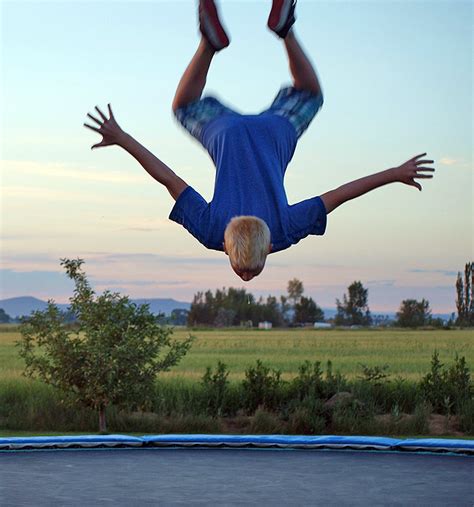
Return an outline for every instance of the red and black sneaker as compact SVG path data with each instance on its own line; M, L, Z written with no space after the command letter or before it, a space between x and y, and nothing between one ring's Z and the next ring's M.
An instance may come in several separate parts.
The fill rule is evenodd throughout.
M217 7L214 0L199 0L199 28L201 33L209 43L213 47L215 51L219 51L228 46L230 41L219 18Z
M269 28L281 38L285 38L295 21L295 7L298 0L273 0L272 8L267 23Z

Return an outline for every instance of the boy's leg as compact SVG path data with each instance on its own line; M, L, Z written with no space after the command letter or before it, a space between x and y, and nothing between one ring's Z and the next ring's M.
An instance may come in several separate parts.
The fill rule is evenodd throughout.
M202 144L202 133L204 128L209 122L226 113L232 113L233 111L219 102L216 98L210 97L201 98L206 82L208 72L214 55L229 44L229 39L220 21L215 0L199 0L199 28L202 35L199 46L184 73L178 85L172 105L173 111L177 119L186 130Z
M206 81L212 59L216 51L214 49L204 37L202 37L198 48L185 71L178 85L172 105L173 112L188 104L197 100L201 97Z
M172 107L173 111L199 99L202 94L211 62L215 53L228 46L230 42L220 19L216 4L214 0L199 0L198 16L199 20L199 29L202 35L199 47L185 71L179 83L173 102Z
M295 22L295 11L297 0L273 0L272 7L267 24L270 29L279 37L283 40L286 48L289 61L290 70L292 74L294 82L294 87L299 90L305 90L317 94L321 94L321 88L315 71L311 63L297 40L293 30L293 26Z
M299 90L304 90L309 91L318 96L321 92L321 88L315 69L299 43L294 33L293 29L291 29L284 39L285 48L287 52L290 70L293 78L295 88Z
M272 7L267 24L270 29L283 39L287 53L290 69L293 79L293 87L282 88L267 111L287 118L294 127L298 138L303 134L323 104L322 90L315 70L298 41L293 30L293 25L295 21L295 14L296 0L273 0Z

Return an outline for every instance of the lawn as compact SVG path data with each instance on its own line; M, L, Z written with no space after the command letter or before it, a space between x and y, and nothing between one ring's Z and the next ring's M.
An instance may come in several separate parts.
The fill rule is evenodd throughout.
M293 377L304 360L321 361L324 366L328 360L332 360L334 372L338 370L350 378L356 377L361 371L360 364L371 366L388 364L390 376L416 380L428 372L433 351L438 350L442 362L451 363L456 353L465 356L471 370L474 363L474 334L472 330L431 330L369 329L350 330L292 329L257 330L239 329L191 330L175 329L174 336L178 339L183 338L190 333L197 337L191 349L178 366L163 376L200 380L207 366L215 366L219 359L229 367L231 380L242 379L246 368L259 359L272 368L281 370L285 379ZM0 379L19 379L23 370L23 363L14 344L20 337L19 331L10 329L0 333Z

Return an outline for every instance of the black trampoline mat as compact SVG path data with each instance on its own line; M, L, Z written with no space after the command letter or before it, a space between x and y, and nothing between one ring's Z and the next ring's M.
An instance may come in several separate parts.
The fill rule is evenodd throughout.
M474 506L474 458L465 456L347 451L175 449L116 449L110 450L25 451L0 453L0 506L47 506L70 505L85 507L100 505L273 505L297 506L310 505L365 506L369 505Z

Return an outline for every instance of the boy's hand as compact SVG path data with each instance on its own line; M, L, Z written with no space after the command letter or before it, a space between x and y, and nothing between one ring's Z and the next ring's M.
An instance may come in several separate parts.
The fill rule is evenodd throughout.
M434 160L420 159L420 157L424 157L427 153L423 153L414 157L398 167L393 169L395 180L417 188L421 191L423 187L414 179L426 179L433 178L433 174L423 174L427 171L432 172L436 170L431 167L424 167L423 164L433 164Z
M92 146L91 149L119 144L126 134L120 127L116 121L109 103L108 106L110 116L109 120L96 105L95 109L101 117L101 121L89 113L86 115L100 126L99 128L84 123L84 126L98 133L103 136L102 141Z

